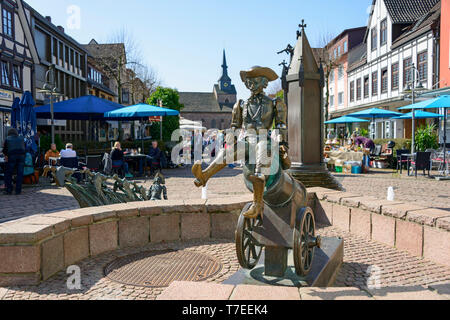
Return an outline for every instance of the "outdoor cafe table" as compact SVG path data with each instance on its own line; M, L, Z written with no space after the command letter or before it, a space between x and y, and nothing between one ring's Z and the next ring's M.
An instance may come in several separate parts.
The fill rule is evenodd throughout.
M141 177L144 176L144 163L147 164L147 155L141 154L126 154L125 156L124 154L125 161L129 162L133 162L138 164L139 168L139 173Z
M325 151L325 154L327 154L329 159L328 164L333 165L338 161L341 161L343 165L346 162L352 161L356 162L360 162L362 163L364 157L364 153L362 152L348 151Z

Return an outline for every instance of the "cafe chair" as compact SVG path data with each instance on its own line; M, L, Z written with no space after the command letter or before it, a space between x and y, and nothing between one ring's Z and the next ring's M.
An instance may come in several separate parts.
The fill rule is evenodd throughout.
M61 166L66 168L75 170L79 170L80 166L83 166L83 164L80 164L78 160L78 157L74 157L72 158L61 158L60 161ZM71 176L75 178L76 178L78 183L80 183L82 179L81 173L80 172L76 172Z
M402 173L403 168L408 164L408 160L406 158L402 158L402 155L405 155L410 153L410 150L406 149L399 149L401 150L397 150L397 173L400 169L400 173Z
M101 170L102 162L102 157L100 156L87 156L86 159L86 166L90 171L94 172L98 172Z
M415 172L415 177L419 176L418 175L418 170L423 170L424 177L426 173L427 170L428 171L428 175L430 178L431 158L431 152L418 152L414 161L411 161L410 173L411 172Z

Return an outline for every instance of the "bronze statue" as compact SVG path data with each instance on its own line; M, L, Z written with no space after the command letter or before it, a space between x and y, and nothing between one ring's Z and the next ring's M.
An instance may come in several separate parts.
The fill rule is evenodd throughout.
M162 177L158 174L157 174L154 179L153 185L150 187L149 194L148 198L149 197L151 201L156 201L161 200L164 196L164 200L168 200L167 193L167 189L165 185L164 184Z
M315 234L315 223L313 211L307 207L307 191L304 185L294 179L287 171L292 165L288 154L287 125L287 106L281 98L271 99L263 93L269 82L279 78L270 68L254 67L250 70L241 72L242 81L251 92L251 97L246 101L240 101L234 106L231 126L233 130L241 130L240 138L244 137L245 155L244 178L247 186L254 194L253 202L246 205L240 215L236 231L236 250L239 263L245 269L255 269L265 247L265 276L283 277L288 267L288 253L291 248L293 252L296 274L306 276L312 269L315 249L321 246L321 238ZM225 161L227 150L222 149L208 168L202 172L201 162L196 162L192 169L197 187L206 186L210 178L226 167ZM235 135L227 133L227 148L233 144L235 161L239 153L236 148L240 141L236 142ZM256 157L254 165L250 160L252 153ZM267 155L267 150L271 150L270 156ZM272 129L276 130L269 134Z
M287 110L284 102L281 98L272 99L264 94L264 90L270 82L278 79L277 74L269 68L256 66L247 71L241 71L241 77L246 86L251 92L251 97L246 101L241 100L237 102L233 109L232 122L231 129L236 130L243 129L245 133L245 143L248 145L255 145L255 141L262 133L273 129L275 123L275 129L279 130L280 152L282 163L285 170L289 169L290 163L288 155L287 132ZM266 154L266 146L271 144L271 139L268 135L266 140L256 141L256 165L249 164L247 159L244 175L246 180L254 194L254 200L252 205L247 212L243 213L245 217L253 219L263 215L264 209L264 204L263 200L264 190L269 177L263 173L263 169L270 169L272 165L272 159L267 159ZM197 187L206 186L209 179L227 166L225 162L225 156L226 150L222 149L217 156L215 161L204 171L202 171L201 162L196 162L191 170L196 178L195 184ZM231 140L226 142L235 145L235 159L237 155L237 144ZM249 158L249 148L246 146L246 158Z
M112 176L106 176L100 173L92 173L89 169L81 170L77 170L60 167L46 167L44 173L46 176L51 173L56 182L57 186L66 188L74 197L78 202L81 208L101 206L106 205L140 201L157 200L161 200L161 194L164 195L165 200L167 200L167 187L159 185L165 180L157 174L154 185L148 191L142 186L138 186L136 182L132 183L125 179L121 179L116 175ZM72 177L75 172L86 178L80 183Z

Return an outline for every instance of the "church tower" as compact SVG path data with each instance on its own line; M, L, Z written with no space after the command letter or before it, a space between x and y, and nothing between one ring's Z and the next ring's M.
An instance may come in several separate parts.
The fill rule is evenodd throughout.
M217 100L219 104L221 109L226 108L232 108L237 101L237 92L235 87L232 83L232 81L228 74L228 67L227 63L225 50L224 49L223 54L222 74L218 82L214 87L214 93Z

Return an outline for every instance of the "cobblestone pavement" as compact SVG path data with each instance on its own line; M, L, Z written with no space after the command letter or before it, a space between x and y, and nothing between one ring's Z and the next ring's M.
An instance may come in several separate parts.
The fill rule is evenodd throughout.
M191 250L209 254L221 260L224 266L223 270L217 275L206 281L210 282L221 283L237 271L239 267L236 256L234 243L227 241L216 241L207 243L193 242L152 245L139 249L128 249L105 254L92 259L88 259L79 264L82 271L82 291L68 291L66 285L68 275L63 272L37 287L4 288L0 288L0 299L11 300L27 299L32 300L59 299L76 300L154 300L165 288L143 288L124 285L115 283L104 277L103 270L107 264L118 257L146 250L163 250L167 249L184 250ZM337 277L335 287L357 287L364 290L370 284L382 287L402 287L405 291L418 285L425 286L444 284L450 284L450 268L438 265L397 250L342 231L333 227L328 227L317 230L322 236L341 237L345 239L345 252L344 263Z
M396 200L408 202L413 202L418 205L446 210L450 210L450 181L438 181L421 176L416 179L415 177L409 177L405 174L401 175L395 173L391 170L377 170L369 174L363 175L353 175L337 174L335 175L346 191L357 194L373 196L380 199L386 199L387 195L387 191L390 186L394 187L396 196Z
M220 260L223 265L222 270L218 274L207 280L207 282L212 282L221 283L237 271L239 267L236 257L234 244L229 242L222 242L218 241L203 243L192 241L192 242L151 245L137 249L127 249L101 255L92 259L88 259L79 264L81 271L81 285L82 289L78 291L69 291L66 284L69 276L65 272L61 272L46 282L39 286L10 288L3 296L4 300L115 300L154 300L166 288L147 288L125 285L113 282L104 276L104 269L108 263L120 257L140 252L154 250L187 250L197 252L205 253L215 257ZM0 293L0 300L3 299Z
M6 196L0 193L0 223L21 218L32 215L50 213L79 208L78 203L66 189L47 185L48 186L33 188L25 188L21 196ZM202 190L195 187L193 183L193 176L189 168L183 169L168 170L164 171L169 199L200 199L202 195ZM208 194L209 198L217 198L240 195L248 191L245 186L241 174L243 170L225 168L209 185L209 190ZM137 184L142 184L148 188L152 182L150 179L144 180L136 180Z
M390 170L378 170L366 175L354 175L336 174L337 178L348 192L364 195L370 195L380 199L386 199L388 187L394 186L397 200L416 203L423 206L450 210L450 181L437 181L422 177L417 178L397 175ZM79 208L78 204L66 189L48 186L44 187L25 189L21 196L8 196L0 195L0 223L31 215L48 213ZM209 198L218 198L239 195L249 192L243 181L242 170L227 168L209 182ZM165 170L169 199L201 199L201 189L197 189L193 184L193 178L189 168L183 169ZM137 182L147 187L151 185L151 180L138 180Z

